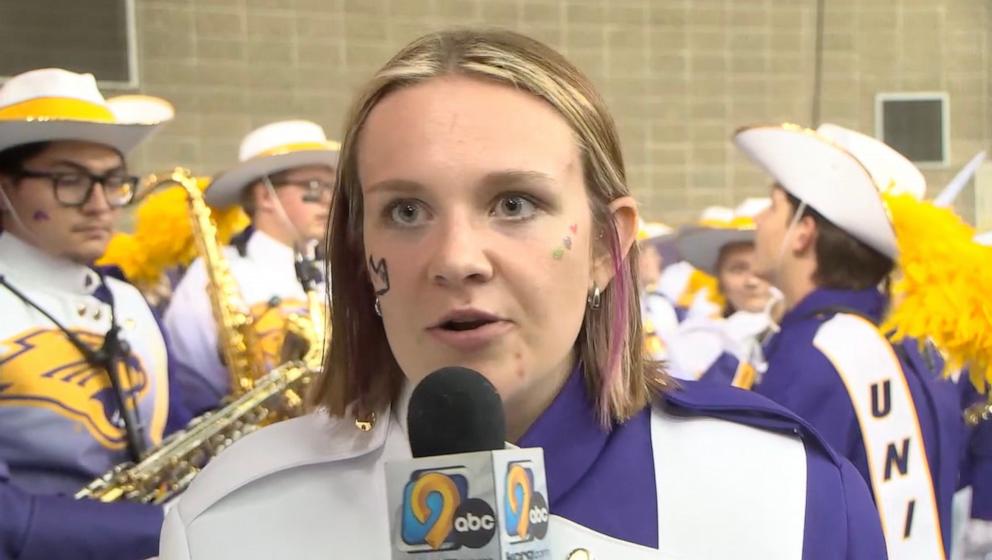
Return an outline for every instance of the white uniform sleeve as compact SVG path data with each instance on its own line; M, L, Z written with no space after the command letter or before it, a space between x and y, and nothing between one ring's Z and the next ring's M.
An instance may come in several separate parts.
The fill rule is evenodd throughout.
M198 260L188 270L178 285L164 316L164 325L173 347L176 364L176 376L190 409L195 413L214 407L230 390L227 369L222 365L217 345L217 328L207 292L206 272L202 262Z

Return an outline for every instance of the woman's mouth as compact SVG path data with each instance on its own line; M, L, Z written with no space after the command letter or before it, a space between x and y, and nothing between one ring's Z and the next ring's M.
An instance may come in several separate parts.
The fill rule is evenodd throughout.
M468 352L480 349L492 343L508 332L512 327L514 323L489 313L471 309L460 310L447 314L427 330L434 338L443 344L464 352Z

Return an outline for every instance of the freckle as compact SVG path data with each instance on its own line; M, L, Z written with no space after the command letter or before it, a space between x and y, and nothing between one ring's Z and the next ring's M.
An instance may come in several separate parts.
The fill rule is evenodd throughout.
M514 354L513 360L517 367L516 370L516 374L519 379L524 379L526 376L523 365L522 355L519 351Z
M41 210L37 210L33 215L34 221L46 221L50 220L50 216L45 212Z

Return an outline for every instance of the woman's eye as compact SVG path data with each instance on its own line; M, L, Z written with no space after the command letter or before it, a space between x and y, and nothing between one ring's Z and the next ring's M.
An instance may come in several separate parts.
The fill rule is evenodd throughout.
M409 226L418 225L428 218L427 213L419 201L409 200L402 200L394 203L387 208L390 220L398 225Z
M520 195L511 195L500 198L492 213L498 217L516 220L522 220L530 218L536 213L537 207L532 201L525 197Z

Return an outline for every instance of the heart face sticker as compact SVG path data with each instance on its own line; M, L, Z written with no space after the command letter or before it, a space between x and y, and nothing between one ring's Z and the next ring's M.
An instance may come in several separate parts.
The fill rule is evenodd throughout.
M572 224L569 229L573 235L577 233L577 224Z

